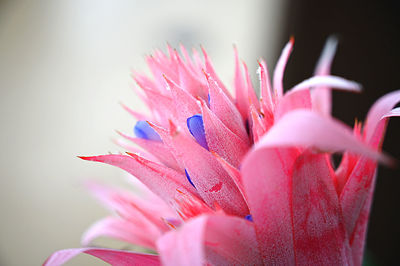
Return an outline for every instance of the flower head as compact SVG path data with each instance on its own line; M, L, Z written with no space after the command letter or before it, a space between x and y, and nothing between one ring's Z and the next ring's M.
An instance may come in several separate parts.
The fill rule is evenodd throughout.
M147 59L153 78L135 72L133 78L139 86L138 94L147 105L149 113L141 113L124 106L137 120L133 136L121 133L122 139L117 142L129 151L126 155L114 154L80 158L90 161L104 162L121 168L133 175L145 185L146 199L94 184L88 186L98 198L118 215L103 219L91 227L82 238L83 245L88 245L97 236L108 236L156 250L159 256L110 249L88 248L65 250L54 253L47 261L48 265L60 264L81 252L93 255L113 264L155 264L176 265L231 264L270 265L336 264L361 265L365 236L375 179L376 162L390 163L391 159L380 153L387 117L400 115L398 109L391 110L400 99L399 91L384 96L371 108L364 126L357 122L353 130L330 116L332 88L356 92L361 90L360 84L329 74L337 42L333 39L329 40L318 64L314 76L302 82L284 93L282 82L284 70L294 43L292 38L284 49L275 69L271 82L266 64L263 60L259 61L260 98L256 94L245 64L240 62L235 48L234 97L216 74L207 53L203 50L203 61L195 50L191 58L182 46L180 54L168 46L168 55L158 51ZM342 161L336 169L332 164L331 155L336 152L343 152ZM142 148L139 156L138 149L127 142L133 143Z

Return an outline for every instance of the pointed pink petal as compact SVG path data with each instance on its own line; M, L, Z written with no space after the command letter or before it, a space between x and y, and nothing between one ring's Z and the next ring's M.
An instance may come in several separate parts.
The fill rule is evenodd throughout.
M132 72L132 77L139 87L144 88L148 88L155 91L159 91L159 89L155 83L149 78L146 75L138 73L139 72Z
M340 197L340 202L342 209L346 231L348 233L349 237L353 236L354 230L355 232L355 227L360 218L360 216L366 203L370 193L373 189L375 172L376 170L376 162L364 157L362 157L358 162L354 168L341 192ZM369 210L365 210L363 215L368 217L369 213Z
M144 223L136 224L120 218L112 217L108 217L99 221L94 224L86 231L82 237L81 244L85 246L89 245L93 240L99 237L108 237L116 239L155 250L155 240L161 236L161 232L155 229L154 225L148 223Z
M199 194L212 209L217 203L225 212L242 216L248 215L248 208L239 190L229 175L211 153L199 145L191 138L177 131L171 121L171 128L169 132L152 125L163 140L172 150L177 160L182 162Z
M380 119L386 114L391 111L396 104L400 101L400 90L398 90L387 94L378 99L370 109L367 116L364 129L365 141L370 142L374 134L375 136L375 143L377 142L379 143L381 139L384 134L386 127L386 123L379 123L383 120Z
M260 110L259 100L258 99L254 89L252 83L250 75L248 71L248 68L245 62L242 62L244 70L244 74L246 79L247 89L247 97L250 105L254 105L258 111L259 110Z
M206 67L207 69L207 65L208 63L211 67L212 68L211 62L208 60L210 60L206 54L204 49L201 47L203 54L205 58L204 63L198 51L194 48L192 48L192 56L193 62L198 71L200 71L204 69Z
M305 110L295 110L282 117L258 143L256 143L256 147L298 146L314 147L320 150L332 152L343 151L349 151L355 153L364 155L372 159L380 161L384 163L390 164L392 159L372 149L355 137L349 128L340 122L333 119L323 117L313 112Z
M264 113L268 111L271 112L274 108L274 102L272 92L272 88L268 71L265 61L261 60L259 63L259 67L258 71L260 82L260 97L261 107Z
M338 197L333 182L334 171L331 167L326 154L314 154L307 150L303 154L299 156L293 166L292 185L292 200L294 243L296 258L296 264L301 265L342 265L351 264L346 255L349 250L349 244L345 234Z
M178 163L168 148L164 143L156 141L147 140L145 139L132 137L127 135L120 132L118 132L121 136L130 141L138 145L150 153L161 161L165 165L178 171L183 171L183 169Z
M396 108L392 110L386 114L382 116L382 119L387 118L393 117L400 116L400 107Z
M315 76L305 80L294 87L289 91L295 91L312 88L313 87L323 87L318 89L329 89L325 87L327 87L332 88L349 91L355 92L359 92L362 90L362 86L358 83L353 81L347 80L343 78L335 76L325 75L327 76Z
M179 86L173 82L167 77L164 77L167 83L173 97L173 105L170 107L175 109L177 116L176 123L183 128L186 133L189 134L186 124L187 118L192 116L201 112L196 99L190 94Z
M148 160L153 161L159 163L163 163L156 157L150 153L145 151L144 151L138 147L127 142L126 140L122 139L112 139L113 143L121 147L126 151L130 152L131 153L135 153Z
M123 108L136 119L139 120L148 120L152 118L148 116L141 113L137 112L133 110L129 107L122 103L120 103Z
M217 153L231 164L236 167L238 167L240 163L243 156L245 155L249 148L249 144L245 142L226 127L215 115L215 114L210 111L203 101L201 105L204 124L206 138L209 149Z
M126 251L122 250L118 250L98 248L79 248L75 249L67 249L58 251L54 253L45 261L44 266L57 266L63 264L77 255L81 253L85 253L91 255L100 259L112 265L122 265L126 266L131 265L160 265L160 262L158 256L149 254L143 254Z
M247 119L248 113L248 107L249 103L247 93L247 88L242 72L237 49L234 47L235 64L235 68L234 81L236 105L243 118L243 119Z
M179 85L181 88L185 88L186 91L190 93L193 97L199 97L203 99L207 99L208 88L207 87L204 80L200 80L199 78L195 76L195 74L191 72L180 58L181 57L178 57L178 61L179 81ZM202 75L201 78L203 77Z
M329 75L330 73L331 65L336 52L338 40L335 36L330 36L327 40L318 62L315 71L315 75Z
M273 89L274 87L275 96L280 97L278 98L282 97L283 93L283 78L286 65L294 45L294 39L292 36L289 42L288 42L284 48L275 68L273 79Z
M331 65L336 51L337 43L338 42L336 38L332 36L328 38L322 53L316 67L314 74L318 76L325 75L329 75L330 73ZM330 116L331 112L332 99L331 98L331 92L330 88L322 88L318 90L313 90L311 94L313 106L313 109L326 116Z
M274 121L277 121L283 116L289 112L294 110L297 109L311 109L312 105L311 104L311 98L309 90L299 90L297 91L290 91L283 96L277 104L276 107L274 115Z
M247 221L243 218L219 215L211 215L207 216L202 216L192 220L176 231L172 231L160 238L157 244L163 264L168 265L203 265L207 264L216 265L261 265L262 261L258 251L258 247L252 223Z
M165 86L164 85L165 83L163 77L166 73L162 70L160 66L161 66L153 56L147 56L146 59L147 64L150 70L153 75L155 81L156 87L158 92L164 94L165 90L164 91ZM176 73L174 76L176 77Z
M186 62L186 64L192 71L196 71L197 70L193 63L193 62L190 56L189 55L189 54L184 45L180 44L179 43L179 47L182 54Z
M209 89L210 104L210 108L215 115L234 133L245 141L248 141L248 136L244 124L242 117L238 110L235 106L212 78L212 77L207 74L206 76L208 81Z
M170 97L161 94L161 93L147 89L143 89L146 95L150 105L151 110L152 110L154 115L160 122L167 121L176 117L177 115L175 108L173 108L173 99Z
M356 224L355 229L350 236L351 240L352 258L353 256L354 265L361 265L364 257L364 253L366 241L366 236L368 223L369 219L369 215L372 203L374 189L375 187L376 175L375 171L375 176L370 187L371 188L368 194L368 196L361 211Z
M184 175L179 173L172 169L147 160L135 154L128 154L131 156L119 155L112 155L105 155L89 157L80 157L85 160L101 162L116 166L128 172L136 177L152 191L175 209L180 210L180 199L184 196L189 198L198 203L200 209L202 202L196 197L197 192L190 184Z
M207 54L204 48L202 47L201 47L205 61L205 71L216 81L218 85L230 100L233 104L234 101L233 98L231 94L227 89L223 83L219 78L215 71L210 59Z
M250 127L252 131L253 140L254 142L258 142L259 140L266 132L267 131L260 117L260 116L253 105L251 105L250 108L250 115L249 120L250 120L249 124L251 125Z

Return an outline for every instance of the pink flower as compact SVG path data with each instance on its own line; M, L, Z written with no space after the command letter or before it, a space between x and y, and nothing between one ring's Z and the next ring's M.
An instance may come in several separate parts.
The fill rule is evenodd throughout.
M120 139L119 143L128 150L127 155L115 154L80 158L87 160L107 163L121 168L133 175L145 185L145 198L140 198L130 193L92 184L88 185L96 197L117 214L99 221L88 230L82 239L83 245L89 245L97 236L108 236L155 250L159 255L141 254L127 251L87 247L58 251L49 257L44 265L59 265L80 253L87 253L112 264L125 265L201 265L205 264L220 265L232 264L249 265L361 265L366 232L375 179L377 160L390 165L391 159L380 152L388 117L400 115L399 108L391 110L400 99L400 90L380 98L371 109L364 125L356 123L353 130L331 117L331 88L357 92L361 89L359 84L329 74L337 42L331 38L327 44L313 76L284 93L282 82L285 66L293 46L293 39L286 45L276 67L271 85L265 61L259 61L260 99L256 95L245 64L240 62L235 49L236 68L234 82L235 94L234 98L217 76L205 51L203 61L194 49L192 59L182 46L183 59L176 51L168 47L169 56L159 51L146 59L154 78L135 73L134 78L141 89L138 93L149 107L150 114L142 114L125 107L138 121L134 130L136 137L120 133L122 137L144 149L139 156L137 148ZM331 154L343 151L342 161L336 169L332 164Z

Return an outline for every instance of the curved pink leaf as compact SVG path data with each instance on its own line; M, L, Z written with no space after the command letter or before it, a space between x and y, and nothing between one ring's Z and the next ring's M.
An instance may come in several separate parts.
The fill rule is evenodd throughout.
M350 254L349 244L345 232L338 198L333 181L334 173L331 167L326 154L316 154L306 150L303 154L299 156L293 166L292 185L292 200L294 243L296 260L296 264L301 265L346 265L351 263L346 254Z
M289 42L288 42L284 48L275 68L273 79L273 87L275 94L274 96L281 97L282 97L283 93L283 78L286 65L294 45L294 39L292 36Z
M331 65L336 52L337 45L338 41L335 37L331 36L327 40L318 62L315 70L314 75L318 76L329 75L331 71ZM312 90L311 94L313 109L326 116L330 116L332 107L332 100L331 91L329 87L324 87L318 90Z
M245 158L242 167L242 178L247 196L250 209L253 217L262 254L271 260L263 261L267 263L294 264L292 221L291 220L290 195L292 167L298 155L297 147L307 147L325 151L349 151L365 155L375 159L387 160L358 139L352 133L346 126L332 119L325 118L311 111L303 110L296 110L287 114L268 131Z
M353 81L347 80L343 78L335 76L327 75L323 76L315 76L305 80L298 84L289 91L296 91L300 90L309 89L313 87L320 87L319 90L332 88L349 91L355 92L359 92L362 90L362 86L358 83Z
M313 147L323 151L335 152L340 151L347 151L367 156L372 159L380 161L389 165L392 159L372 149L353 135L351 130L345 125L340 122L330 118L323 117L314 112L305 110L295 110L282 117L270 130L255 146L258 147L296 146Z
M119 265L123 266L136 265L160 265L160 262L158 256L149 254L144 254L131 252L122 250L118 250L98 248L79 248L75 249L67 249L58 251L54 253L45 261L44 266L57 266L63 264L77 255L81 253L85 253L91 255L100 259L112 265Z
M370 109L367 115L367 118L365 123L364 132L365 139L368 143L374 134L379 141L384 134L384 132L386 127L385 123L380 123L383 116L390 112L393 108L400 100L400 90L398 90L387 94L378 99Z
M356 224L355 229L350 237L351 243L352 254L354 265L361 265L364 257L364 252L366 241L366 236L369 217L370 210L371 208L376 178L376 171L368 195L368 196L361 211Z
M280 149L267 148L259 147L251 151L245 158L241 167L242 178L251 214L254 222L261 255L263 258L264 265L295 265L293 238L293 229L290 203L291 173L293 164L299 152L294 148Z

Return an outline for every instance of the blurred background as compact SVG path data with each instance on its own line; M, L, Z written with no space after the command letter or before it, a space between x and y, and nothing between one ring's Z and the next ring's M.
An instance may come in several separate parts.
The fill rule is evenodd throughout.
M335 33L339 39L339 49L333 65L333 73L361 82L366 90L360 95L334 93L334 114L351 126L355 117L362 119L375 99L389 91L400 89L400 77L397 73L400 60L399 43L399 6L396 1L365 2L361 5L342 1L327 4L314 0L301 1L287 0L187 1L181 0L115 1L95 0L45 1L4 1L0 2L0 115L1 121L0 142L2 149L0 156L0 265L40 265L54 250L80 246L80 236L90 224L107 214L88 194L82 187L83 181L91 178L113 184L123 184L124 174L116 168L88 163L77 159L76 155L93 155L122 150L112 143L115 128L130 134L135 121L118 105L122 102L136 109L141 109L141 104L132 91L131 69L145 70L144 57L156 48L165 49L167 42L176 47L180 42L188 48L203 45L207 50L224 82L230 86L233 75L233 44L237 45L241 58L247 62L254 79L258 58L264 57L272 70L283 46L292 34L296 39L294 52L289 62L284 82L286 89L310 76L327 36ZM370 262L380 265L395 265L398 261L396 255L399 246L399 170L381 168L373 208L367 245ZM384 148L396 158L400 158L399 148L400 122L394 118L390 124ZM87 265L98 261L83 255L71 261L68 265Z

